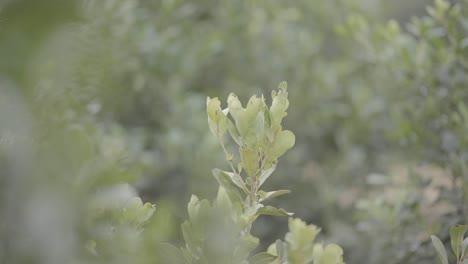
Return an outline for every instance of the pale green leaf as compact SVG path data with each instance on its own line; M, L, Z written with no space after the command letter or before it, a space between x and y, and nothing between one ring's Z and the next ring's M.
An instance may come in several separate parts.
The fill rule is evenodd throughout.
M210 119L215 121L216 123L219 118L219 116L221 112L221 104L218 98L216 98L210 99L208 96L207 101L207 113Z
M282 81L279 85L278 88L285 90L287 89L287 82L286 81Z
M464 225L458 225L454 226L450 229L451 245L453 251L458 261L460 257L462 250L462 243L464 239L464 236L467 230L468 230L468 226Z
M316 244L313 249L313 256L314 264L343 264L343 250L338 245L334 244L329 244L324 249L322 244Z
M193 195L192 195L190 200L188 204L188 211L190 219L194 219L198 218L199 210L200 206L200 202L197 196Z
M215 121L209 118L208 119L208 123L210 131L217 137L219 136L218 127Z
M281 123L283 118L287 115L286 111L289 105L289 102L287 98L288 93L287 93L286 89L280 89L278 93L274 92L272 92L272 106L271 104L270 111L271 127L274 131L278 131L281 130Z
M227 174L223 171L218 169L213 169L212 172L214 176L220 185L224 188L228 195L231 200L232 203L239 202L241 202L243 197L242 192L243 192L242 188L238 187L233 181L233 178Z
M271 175L276 169L276 165L273 165L273 166L262 172L262 174L260 175L258 187L262 186L263 184Z
M198 243L196 241L191 225L189 221L185 221L181 226L181 229L184 240L188 250L193 253L197 252Z
M246 257L259 245L260 241L259 239L251 235L245 235L241 237L240 238L239 244L238 246L235 250L235 254L238 255L242 255Z
M231 93L228 97L228 106L229 112L236 122L238 118L239 120L239 116L244 110L241 103L237 97L234 93Z
M257 151L249 148L241 148L240 150L240 154L244 169L250 177L254 176L258 169L259 159Z
M240 146L244 145L243 144L243 141L236 127L232 121L230 119L226 118L225 124L229 133L235 142Z
M158 248L158 255L159 261L160 259L162 263L174 263L181 264L186 263L183 252L178 248L168 243L161 243Z
M293 147L295 143L295 136L292 132L288 130L284 130L284 131L279 132L276 138L275 139L272 151L274 156L274 157L278 158L283 155L286 151Z
M466 256L466 249L468 246L468 237L464 239L462 243L462 246L461 259L464 259Z
M282 242L281 240L276 240L276 244L275 242L276 247L276 251L278 258L280 264L281 262L281 264L286 262L288 257L288 253L287 244Z
M290 193L292 191L288 190L280 190L268 192L265 192L261 190L258 193L258 194L260 197L259 202L265 201L265 200L280 196L286 194Z
M291 249L299 250L302 249L307 248L309 244L313 242L316 236L320 233L321 229L313 225L307 225L305 222L298 218L289 218L288 225L290 231L286 234L285 238L287 242L291 245Z
M261 140L264 136L265 130L265 115L263 111L259 111L256 118L256 134L257 140Z
M291 216L294 214L289 212L288 212L281 208L276 208L272 206L264 206L266 207L259 208L257 212L257 214L261 215L265 215L282 216Z
M273 262L278 259L278 257L274 255L270 254L266 252L262 252L253 256L249 259L249 263L252 264L269 264Z
M433 244L435 248L438 255L439 259L442 264L448 264L448 259L447 254L445 248L440 240L437 236L432 235L431 238Z
M223 171L226 175L228 175L233 183L240 188L246 192L248 192L248 191L242 178L239 174L231 172Z

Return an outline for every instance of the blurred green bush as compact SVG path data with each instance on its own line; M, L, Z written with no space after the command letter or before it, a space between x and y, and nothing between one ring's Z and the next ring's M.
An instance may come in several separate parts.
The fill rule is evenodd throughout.
M350 0L346 1L194 1L174 0L152 1L11 1L0 2L0 142L0 255L9 263L62 263L71 258L82 259L81 247L100 222L88 208L100 193L122 195L123 199L137 195L158 206L139 243L126 235L110 240L108 248L130 248L146 263L157 258L156 244L162 241L181 242L179 225L186 217L185 208L192 192L204 198L216 196L216 184L211 175L211 167L223 167L221 152L206 124L205 96L226 96L234 91L243 101L254 92L268 94L282 79L289 82L291 106L286 124L297 136L296 147L285 156L277 177L267 184L267 189L289 188L294 192L276 205L295 212L302 218L323 227L323 237L343 246L347 263L419 263L435 257L428 235L439 232L443 242L449 242L448 227L466 219L468 144L467 130L468 110L468 2L391 1ZM286 219L258 219L256 236L266 239L263 249L286 232ZM109 250L108 262L129 263L120 253ZM122 192L122 182L134 185ZM385 20L395 17L401 22ZM85 254L88 262L94 258Z

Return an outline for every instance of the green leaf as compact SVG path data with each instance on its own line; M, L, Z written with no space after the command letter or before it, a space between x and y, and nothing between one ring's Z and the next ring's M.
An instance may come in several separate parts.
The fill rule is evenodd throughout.
M212 133L218 137L218 136L222 136L226 131L226 124L225 120L227 119L226 115L228 111L225 111L221 110L220 102L218 98L215 98L211 99L207 96L207 107L208 121L209 127Z
M464 259L466 255L465 256L466 250L466 249L468 246L468 237L464 239L462 243L462 249L461 258L459 259Z
M289 105L289 100L288 102L287 96L288 94L286 89L280 89L278 93L275 92L277 91L272 91L272 104L270 108L270 113L271 127L275 132L281 130L281 123L283 118L287 115L286 111Z
M216 122L209 118L208 119L208 123L210 131L216 136L218 137L219 133L218 132L218 127L216 123Z
M255 96L251 97L245 109L242 106L239 100L236 95L231 93L228 98L228 105L229 111L235 122L238 131L244 142L249 142L251 143L256 141L255 132L255 123L257 115L264 103L261 99Z
M290 232L287 233L285 237L286 242L288 242L292 249L302 249L307 248L309 244L313 242L316 236L320 233L321 229L316 227L315 225L307 225L305 222L298 218L289 218L288 223L289 228Z
M251 235L246 235L241 237L240 238L239 244L235 250L235 255L240 255L245 256L246 259L254 249L259 246L260 241L259 239Z
M280 190L268 192L265 192L261 190L258 193L258 194L260 197L259 202L265 201L265 200L280 196L281 195L287 194L291 192L290 190Z
M141 222L145 222L149 220L153 215L156 209L156 206L153 204L149 203L145 203L141 209L140 218L140 220Z
M316 244L313 249L313 258L314 264L343 264L343 258L342 260L343 251L340 246L339 246L335 244L329 244L324 249L322 244Z
M245 192L247 193L248 191L242 178L239 174L231 172L223 171L225 174L229 176L232 182L233 183L240 188Z
M278 257L273 255L266 252L262 252L253 256L249 259L249 263L252 264L269 264L273 262L278 259Z
M438 254L439 259L442 264L448 264L448 260L445 248L440 240L437 236L432 235L431 238L433 244Z
M158 248L158 256L162 263L174 263L181 264L186 263L182 250L168 243L161 243L159 247Z
M197 219L198 217L200 205L200 202L197 196L193 195L192 195L190 200L188 204L188 208L189 218L192 219Z
M273 165L273 166L262 172L262 173L259 179L259 183L258 187L262 186L263 184L271 175L276 169L276 165Z
M185 221L181 226L181 229L184 240L187 248L192 254L196 254L198 246L199 246L197 242L196 244L196 240L195 237L193 233L192 227L189 221Z
M228 101L227 99L228 104L228 108L231 115L234 119L237 123L237 121L240 117L240 115L244 110L241 103L237 97L234 93L231 93L228 97Z
M285 131L280 131L275 139L272 151L275 158L279 158L281 156L288 150L294 146L295 142L295 136L292 132L288 130L283 130Z
M240 154L244 169L248 175L248 176L253 177L257 171L258 169L259 160L258 153L257 151L249 148L241 148L240 150Z
M214 176L220 185L224 188L228 195L231 200L232 203L239 202L243 201L242 200L243 195L242 194L243 190L234 183L233 178L223 171L218 169L213 169L212 172Z
M286 263L288 257L287 254L288 250L287 249L287 245L280 240L278 239L275 244L276 248L276 252L278 257L279 263L284 264L282 263Z
M465 234L468 229L468 226L464 225L458 225L454 226L450 229L451 245L453 251L456 256L457 260L460 260L460 256L462 251L462 244L464 237Z
M229 133L235 142L240 146L244 145L243 144L243 141L236 127L232 121L230 119L226 118L225 124L226 124L227 129L229 132Z
M257 140L262 140L260 139L264 138L265 128L265 115L263 111L259 111L256 118L256 136Z
M207 111L208 117L212 120L217 121L221 112L221 104L218 98L216 98L210 99L208 96L207 99Z
M286 81L282 81L279 85L278 88L285 90L287 89L287 82Z
M282 216L291 216L294 214L289 212L288 212L281 208L276 208L272 206L264 206L266 207L259 208L257 212L257 214L261 215L265 215Z

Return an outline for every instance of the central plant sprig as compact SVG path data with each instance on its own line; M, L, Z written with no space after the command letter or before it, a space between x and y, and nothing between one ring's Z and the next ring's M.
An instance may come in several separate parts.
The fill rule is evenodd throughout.
M264 200L288 193L288 189L270 192L263 192L260 188L276 168L277 160L295 144L295 136L291 131L282 129L281 122L286 115L289 104L286 82L281 82L278 91L271 91L272 102L269 108L266 103L264 97L252 96L244 109L236 94L230 94L227 101L228 107L222 110L219 98L207 98L208 123L211 131L217 137L232 171L228 172L215 169L213 173L220 184L225 189L233 202L238 201L242 202L246 213L248 224L246 231L249 232L251 224L259 214L282 215L291 215L286 211L261 204ZM234 155L227 150L224 139L227 132L238 146L240 160L236 167L234 163Z
M219 184L218 195L212 203L205 199L201 201L193 194L188 205L189 219L182 224L182 232L186 246L179 249L169 245L165 246L165 252L173 252L165 263L208 264L224 263L229 264L311 264L343 264L342 249L334 244L325 245L313 242L320 229L313 225L308 225L300 219L289 218L289 230L284 241L278 240L265 252L252 255L253 250L260 244L260 240L250 234L252 224L259 215L277 215L282 216L293 215L285 210L262 204L268 199L289 193L289 189L266 192L260 189L275 170L279 158L295 144L295 136L291 131L283 130L281 124L289 104L287 97L287 86L285 82L279 85L278 91L273 91L271 107L267 106L264 97L252 96L244 109L236 95L232 94L227 99L228 108L222 109L218 98L207 98L207 110L209 127L220 143L232 171L213 169L213 174ZM238 147L238 156L234 156L226 147L226 134L229 134Z

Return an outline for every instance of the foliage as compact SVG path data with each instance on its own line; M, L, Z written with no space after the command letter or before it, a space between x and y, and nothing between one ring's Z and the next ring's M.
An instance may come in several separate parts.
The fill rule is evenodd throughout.
M281 82L278 91L273 90L271 107L267 107L264 97L252 96L244 109L236 95L230 94L227 101L229 106L223 110L218 98L207 98L207 106L208 122L211 132L217 137L232 171L213 170L213 174L220 186L217 197L212 205L208 200L200 200L193 195L188 205L189 219L182 224L182 231L186 246L179 251L173 247L170 252L178 252L169 261L176 263L183 259L188 263L253 263L288 263L297 264L308 263L323 264L341 264L343 251L338 245L330 244L324 248L322 244L312 244L313 240L320 230L312 225L307 227L302 220L289 218L290 233L286 234L285 244L280 240L270 247L269 252L262 252L250 257L251 253L259 244L259 239L251 235L252 224L261 215L287 216L293 215L285 210L262 204L266 200L289 193L289 189L266 192L260 188L276 169L279 158L295 144L295 136L291 131L282 129L282 119L287 115L286 111L289 105L286 82ZM225 135L227 131L239 149L236 157L226 148Z
M182 209L194 192L200 197L216 197L211 203L199 198L204 217L220 228L237 221L235 216L213 217L231 207L225 205L236 193L220 191L216 182L231 186L230 178L244 160L252 162L242 166L241 178L248 191L238 190L245 200L250 196L254 178L257 133L249 130L253 117L239 123L229 110L231 125L227 126L221 147L209 133L204 105L206 95L218 94L225 97L234 90L242 102L253 93L264 93L285 78L294 89L285 126L293 129L298 145L282 156L283 163L274 170L280 177L269 177L257 191L264 213L273 208L286 208L297 216L322 228L321 235L326 241L339 241L345 252L348 263L418 263L432 261L435 253L429 242L430 234L437 234L443 243L448 243L449 227L467 220L467 103L467 0L436 1L424 10L432 0L261 1L166 0L162 1L60 0L27 1L8 0L0 3L0 176L0 257L8 263L169 263L161 257L177 257L185 236L178 226L186 220L192 230L203 233L204 227ZM251 225L251 236L259 238L255 254L265 250L287 231L286 218L258 216ZM157 204L157 210L148 222L136 224L125 216L129 201L138 196L144 201L136 207L144 209L145 202ZM278 155L292 142L285 131L277 146L263 146ZM96 207L96 199L117 193L122 199L118 205L103 203ZM218 249L206 246L210 259L223 255L224 244ZM275 257L263 252L253 260L270 260ZM221 168L215 171L217 181L209 180L212 166ZM233 236L228 244L242 243L239 236ZM292 189L292 193L279 199L270 199L289 192L281 189ZM278 247L291 248L286 238ZM240 133L232 140L227 139L232 131ZM217 106L217 100L211 99L211 107ZM247 147L240 153L238 143ZM214 112L214 119L225 117Z
M459 264L466 263L467 258L465 250L468 245L468 239L464 238L465 234L468 229L468 226L464 225L453 226L450 230L451 247L456 258L456 263ZM433 235L431 236L432 242L437 252L439 259L442 264L449 264L448 259L446 251L442 243L438 237Z

